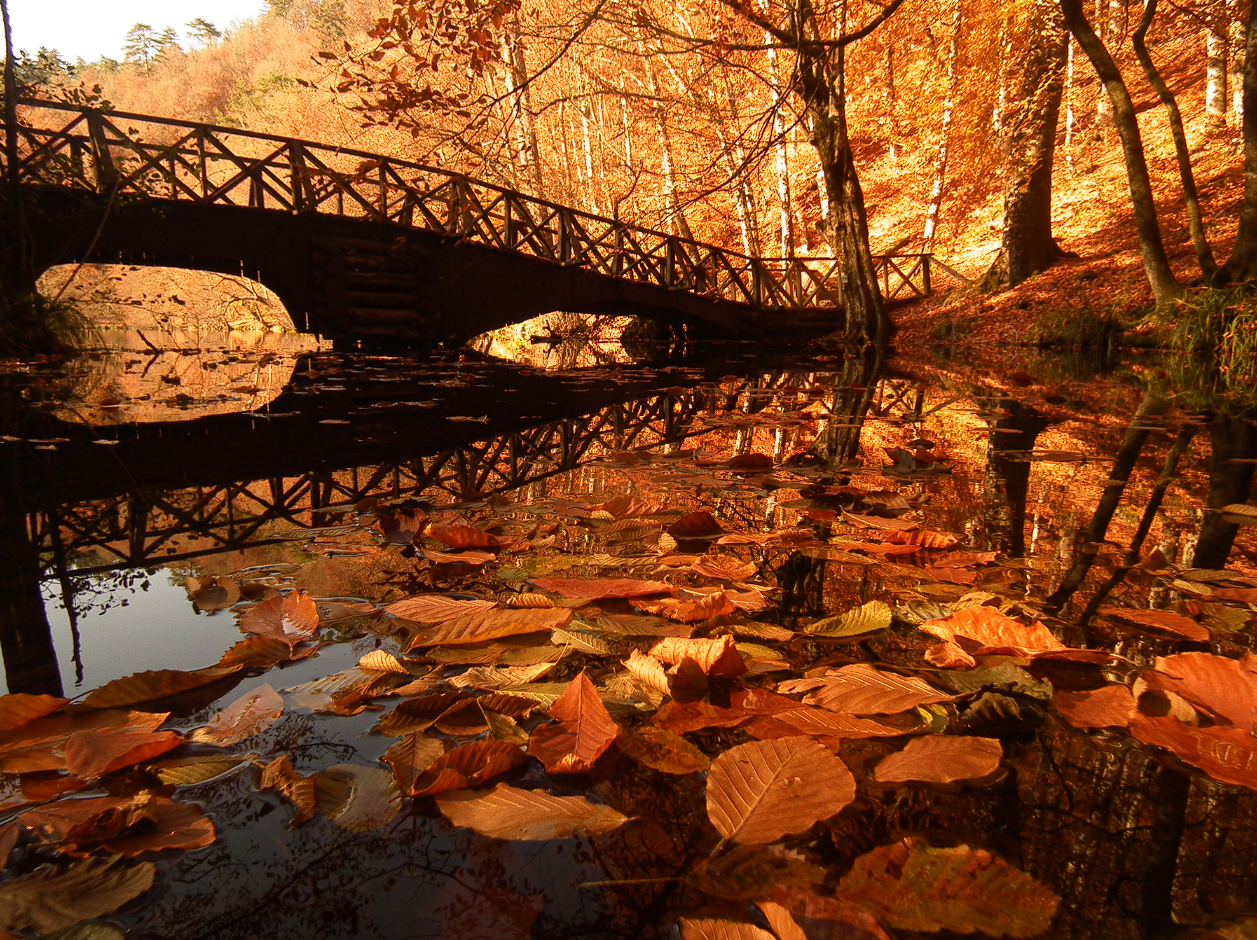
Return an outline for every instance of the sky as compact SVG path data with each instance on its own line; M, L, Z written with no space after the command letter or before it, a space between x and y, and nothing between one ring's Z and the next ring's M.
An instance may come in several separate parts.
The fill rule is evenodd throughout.
M67 61L73 62L79 57L91 61L103 55L121 60L125 33L138 22L150 25L159 31L169 26L175 28L183 39L186 23L198 17L207 19L220 29L224 29L234 21L253 18L265 8L265 0L111 0L8 0L15 48L32 53L41 46L57 49Z

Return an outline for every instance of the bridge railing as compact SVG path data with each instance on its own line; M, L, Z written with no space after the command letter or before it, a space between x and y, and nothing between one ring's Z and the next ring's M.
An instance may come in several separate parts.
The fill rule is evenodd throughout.
M20 174L25 180L127 198L153 198L301 213L316 212L405 226L623 279L767 309L794 310L840 306L837 260L826 258L758 258L576 210L441 169L357 150L231 128L51 102L25 101L19 112ZM885 297L930 294L931 255L897 255L876 257Z

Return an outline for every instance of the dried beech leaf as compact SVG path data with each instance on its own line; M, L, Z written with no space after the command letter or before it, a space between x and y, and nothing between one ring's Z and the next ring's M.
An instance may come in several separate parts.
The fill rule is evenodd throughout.
M795 920L787 908L774 901L757 901L756 905L768 922L776 940L808 940L807 935Z
M504 741L489 740L472 742L453 749L440 757L413 783L409 796L428 796L477 786L527 761L527 756L518 746Z
M555 602L545 594L528 592L524 592L513 595L507 599L506 606L514 608L527 609L549 609L555 607Z
M1225 522L1236 525L1252 525L1257 524L1257 506L1240 503L1225 505L1220 511Z
M58 852L85 856L99 851L129 856L168 849L192 849L211 844L216 836L213 824L196 806L173 801L165 797L142 794L133 798L112 797L78 798L58 801L23 814L19 819L45 841L57 843Z
M171 696L212 683L237 671L238 667L214 667L206 669L189 671L169 670L155 670L137 673L113 680L89 693L81 704L88 708L114 708L148 702Z
M217 665L221 668L238 668L269 667L278 663L310 656L317 654L317 649L311 647L306 651L294 652L293 647L285 641L258 635L251 635L235 644L225 652Z
M156 866L149 861L126 867L117 859L85 859L73 863L66 869L44 868L16 878L0 887L0 923L7 929L45 932L59 929L110 913L150 890L156 875Z
M254 605L239 613L239 626L243 631L280 640L292 645L308 639L317 631L320 622L316 603L308 593L303 591L295 591Z
M682 517L670 525L666 530L668 534L679 540L711 538L723 535L725 530L709 511L703 511L693 512Z
M795 733L814 735L823 735L836 738L858 738L896 736L911 733L920 726L920 722L908 727L902 727L869 718L863 718L816 708L801 706L793 709L777 712L745 727L749 734L760 738L788 736Z
M532 682L548 673L557 665L557 661L530 665L495 667L473 667L460 675L452 677L448 680L450 684L460 688L467 687L491 691L514 687Z
M580 773L589 771L597 760L613 743L620 730L611 718L589 677L582 671L549 709L550 716L559 720L555 724L543 725L532 732L529 745L530 753L542 761L549 773Z
M892 611L884 602L874 600L848 611L841 615L822 619L802 628L809 634L834 637L857 636L888 628L892 619Z
M416 780L436 762L445 752L445 745L440 741L426 736L419 732L413 732L406 735L387 749L381 759L391 767L398 786L403 793L410 793Z
M420 548L421 554L430 561L439 564L464 564L477 566L497 560L497 556L491 552L474 550L455 552L442 552L426 548Z
M383 608L387 613L399 618L419 623L439 623L457 618L469 613L488 610L497 606L496 601L460 599L437 594L413 596L390 604Z
M789 912L797 930L808 940L891 940L873 916L856 906L834 897L821 896L798 887L780 886L769 891L770 903L776 903ZM761 902L760 907L780 940L796 940L800 935L779 928L779 919Z
M643 654L638 650L634 650L624 664L637 682L645 689L656 694L659 698L652 700L656 706L665 697L671 694L665 669L661 662L653 657Z
M838 886L836 897L860 907L891 928L908 931L974 933L1021 938L1033 937L1047 931L1060 899L1041 883L986 851L963 845L952 848L933 849L910 838L893 845L880 847L858 858Z
M1002 747L999 739L948 735L927 735L911 739L903 749L882 759L874 769L873 779L881 783L898 783L912 781L944 783L987 777L999 768L1002 755Z
M1038 623L1028 627L990 607L974 606L957 610L946 618L927 621L919 626L922 631L945 641L953 641L959 635L977 644L980 648L971 652L990 652L1008 650L1022 655L1051 650L1060 650L1066 648L1046 627Z
M652 647L650 656L665 663L677 664L687 659L694 661L706 675L725 677L735 677L748 671L745 661L737 650L735 638L727 634L718 638L708 639L666 638L661 640Z
M692 565L692 569L697 573L703 576L720 580L741 581L753 577L759 568L754 562L743 562L730 555L704 555Z
M258 786L259 790L277 790L293 803L296 811L290 826L296 826L313 818L316 811L317 797L314 777L297 774L288 756L284 755L272 761L264 767Z
M844 511L842 516L848 521L863 527L888 531L897 531L908 532L920 528L917 523L897 518L889 518Z
M673 585L660 581L629 579L581 579L535 578L530 582L540 589L567 597L593 600L617 598L634 598L662 594L670 594L676 589Z
M1130 734L1137 740L1167 749L1184 762L1198 768L1215 780L1257 790L1257 740L1248 731L1230 727L1192 727L1171 716L1154 717L1138 713L1131 719Z
M163 784L178 786L189 786L203 783L223 775L251 760L257 758L255 754L226 756L208 755L166 760L148 765L147 769L153 772Z
M709 817L717 830L727 840L743 843L769 843L787 835L805 831L818 821L835 815L854 799L856 788L854 778L841 760L811 738L798 736L749 743L733 747L716 758L708 772L707 807Z
M1143 675L1150 687L1181 695L1197 708L1246 730L1257 730L1257 658L1250 654L1238 660L1202 652L1192 652L1157 658L1154 671Z
M708 894L734 900L747 900L762 896L778 885L791 885L809 887L823 883L826 874L823 869L779 849L762 845L735 845L728 851L694 865L684 876L684 880Z
M338 764L316 775L316 789L320 782L328 779L349 787L348 796L330 816L338 827L355 832L365 832L380 828L393 820L400 811L401 798L392 775L383 769L349 764Z
M630 601L637 609L652 613L661 614L669 619L684 623L695 623L715 617L736 612L740 608L734 603L731 592L717 591L716 593L694 597L635 598Z
M394 710L382 716L376 728L381 734L388 736L399 736L429 728L449 709L470 698L467 692L458 691L435 693L421 696L401 702Z
M950 533L940 532L927 529L915 529L908 531L886 531L882 536L883 541L893 544L918 545L924 548L938 550L951 548L960 542L960 536Z
M488 709L480 703L485 722L491 737L497 740L513 744L522 747L526 747L530 736L518 723L513 717Z
M0 696L0 731L8 731L56 711L70 700L48 695L37 695L22 693L14 693Z
M452 523L438 523L429 526L424 535L455 549L495 548L502 544L500 540L492 534L465 524Z
M72 733L66 741L64 751L66 769L74 775L86 779L93 779L116 770L142 762L172 749L184 742L182 736L175 732L85 731Z
M272 686L264 684L236 699L232 704L215 715L209 724L190 733L186 739L191 742L225 746L234 744L261 733L269 727L283 714L284 702Z
M694 745L683 737L663 729L647 727L621 733L616 742L619 749L645 766L669 774L683 775L707 770L710 765L710 759Z
M921 679L903 676L860 663L831 670L825 675L816 679L788 680L779 684L777 690L784 694L806 691L805 702L828 710L860 716L893 714L923 705L954 701L956 697L939 691Z
M399 675L410 676L410 671L393 655L383 650L375 650L366 654L359 660L357 667L361 672L372 674L383 674L394 673Z
M493 790L486 793L463 791L448 794L437 799L438 808L454 826L470 828L487 837L520 841L543 841L566 838L583 834L602 834L619 828L629 818L608 806L595 804L579 796L556 797L542 791L518 789L499 783Z
M1211 634L1204 626L1188 617L1171 611L1118 608L1104 608L1102 613L1133 623L1167 632L1200 642L1208 642Z
M550 630L562 627L572 619L572 611L564 609L498 609L472 611L419 632L411 640L408 650L429 646L468 644Z
M1082 728L1127 727L1136 712L1135 702L1130 690L1125 685L1109 684L1099 689L1075 692L1059 690L1054 693L1053 704L1072 726Z
M692 919L683 917L679 919L681 940L775 940L774 935L757 926L748 923L710 918Z

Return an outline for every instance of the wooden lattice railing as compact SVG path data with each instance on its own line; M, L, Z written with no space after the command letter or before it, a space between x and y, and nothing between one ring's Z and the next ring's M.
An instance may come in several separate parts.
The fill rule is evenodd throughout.
M530 255L558 265L581 267L605 275L766 309L796 310L839 306L838 263L832 258L756 258L572 209L444 170L366 152L218 126L49 102L25 101L19 110L20 174L23 180L131 198L152 198L303 213L323 213L413 227L497 249ZM875 256L885 297L930 294L931 255Z

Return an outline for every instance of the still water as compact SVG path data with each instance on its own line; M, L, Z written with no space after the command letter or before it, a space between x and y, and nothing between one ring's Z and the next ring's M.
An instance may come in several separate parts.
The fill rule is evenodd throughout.
M1257 621L1257 530L1243 514L1257 458L1257 431L1242 408L1183 385L1155 358L1093 364L1029 358L995 375L945 358L766 357L744 344L634 358L619 350L599 364L548 369L541 350L526 362L335 353L307 348L97 354L67 363L13 363L0 375L3 652L8 691L75 698L134 672L212 668L238 646L251 605L309 596L319 624L279 665L252 664L177 695L129 701L138 712L171 712L162 728L188 733L248 692L278 689L284 711L258 733L223 747L188 742L162 756L252 755L208 782L159 789L212 819L212 844L134 855L157 864L153 887L102 920L141 938L448 938L705 936L704 918L770 928L775 896L812 937L906 937L941 931L1051 937L1177 936L1194 927L1252 937L1257 909L1257 756L1241 746L1220 764L1136 730L1175 720L1192 735L1251 730L1202 693L1157 674L1158 658L1193 652L1246 663ZM492 781L611 807L629 819L606 833L523 841L480 835L429 794L402 800L382 758L400 739L376 726L401 700L503 694L518 718L412 726L445 749L492 739L525 750ZM801 821L739 869L710 818L712 759L743 745L811 736L855 774L841 811ZM349 764L388 779L387 811L364 825L334 806L293 827L294 802L264 784L261 767L285 755L302 776ZM815 704L816 685L850 664L868 664L934 693L893 712L811 709L813 728L744 705L749 689ZM534 732L583 671L621 735L580 773L547 772ZM423 640L443 622L383 610L415 595L527 609L520 596L565 619L560 627L466 643ZM945 905L910 871L851 888L866 860L894 845L997 861ZM892 781L880 763L921 736L993 741L995 765ZM29 807L28 785L79 787L58 799L130 795L153 785L148 761L86 780L46 770L6 774L8 818ZM740 660L731 673L683 662L653 686L623 664L666 638L728 638ZM967 608L1046 629L1050 644L956 638L921 629ZM422 689L380 680L349 705L333 693L375 675L356 666L375 650L393 654ZM650 727L684 737L702 768L650 757L634 745ZM1087 723L1070 704L1097 690L1132 702L1121 718ZM25 837L10 859L12 873L31 873L61 850ZM866 627L828 620L857 608L883 620ZM832 725L836 714L881 724L854 734ZM656 598L608 582L663 582ZM535 670L469 681L485 666Z

